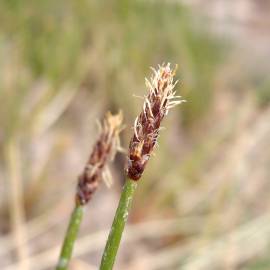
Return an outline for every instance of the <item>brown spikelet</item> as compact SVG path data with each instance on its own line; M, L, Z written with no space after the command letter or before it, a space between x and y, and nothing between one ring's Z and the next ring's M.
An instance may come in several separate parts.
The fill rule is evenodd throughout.
M159 66L157 70L153 69L153 74L149 82L146 78L146 86L149 91L148 95L145 97L142 111L135 121L134 126L134 134L129 146L129 152L127 168L127 174L130 179L137 180L141 177L151 153L155 147L157 139L159 135L160 125L163 118L168 113L169 109L184 101L180 96L175 96L176 92L173 90L177 82L172 81L175 74L175 70L171 70L169 62L168 64Z
M122 122L123 118L121 113L114 115L108 112L103 122L100 135L94 146L93 150L83 172L79 177L78 181L76 197L76 205L85 205L91 198L93 194L97 188L102 178L106 168L107 163L113 159L117 151L120 147L119 134L123 129Z

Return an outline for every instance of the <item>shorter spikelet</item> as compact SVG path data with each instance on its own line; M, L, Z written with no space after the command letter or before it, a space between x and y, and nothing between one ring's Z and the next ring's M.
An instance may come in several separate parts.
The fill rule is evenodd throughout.
M118 115L113 115L109 112L108 112L101 126L101 132L99 137L95 144L92 152L83 172L79 177L78 181L76 197L76 205L85 205L91 198L93 194L96 190L102 178L104 178L107 172L107 167L108 162L113 160L116 153L120 148L119 134L123 129L122 123L123 117L121 111Z
M146 86L149 91L148 95L144 98L143 110L136 119L134 125L134 134L129 146L129 152L127 168L127 174L130 179L135 180L139 180L149 159L150 155L156 144L159 134L161 121L171 108L183 102L180 96L176 96L176 92L173 90L177 82L172 81L174 76L176 68L172 70L170 67L170 63L166 64L168 65L160 65L156 71L153 67L153 74L149 82L146 78Z

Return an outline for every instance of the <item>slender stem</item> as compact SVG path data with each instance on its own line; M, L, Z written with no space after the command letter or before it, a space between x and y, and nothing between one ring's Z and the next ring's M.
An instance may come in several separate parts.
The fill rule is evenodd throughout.
M81 222L83 214L83 208L82 206L78 206L76 205L71 216L68 228L65 237L62 247L58 263L56 269L57 270L66 270L68 266L72 253L73 247L77 237L78 232Z
M100 270L111 270L113 267L115 259L119 246L123 230L127 220L129 211L135 191L138 183L132 180L128 179L127 180L124 186L116 212L109 236L108 237L105 249L103 253L102 262L101 260Z

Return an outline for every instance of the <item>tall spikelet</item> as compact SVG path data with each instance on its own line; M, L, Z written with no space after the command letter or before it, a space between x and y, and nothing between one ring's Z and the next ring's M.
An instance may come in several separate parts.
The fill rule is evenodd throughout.
M106 174L107 170L106 166L109 161L113 160L116 153L120 146L119 134L123 129L122 120L123 122L123 116L121 112L117 115L113 115L109 112L108 112L101 126L101 131L99 137L94 146L93 150L87 163L82 173L79 177L78 181L76 197L76 205L85 205L91 198L93 194L96 190L102 178L104 178Z
M127 174L130 179L135 180L139 180L143 172L157 141L159 134L161 121L171 108L183 102L180 96L176 96L176 92L174 88L178 81L174 82L174 77L176 68L171 70L170 63L161 65L159 65L157 70L152 68L153 73L150 81L145 79L147 87L149 91L148 95L144 99L143 109L139 116L136 119L134 125L134 133L129 146L129 151L127 169Z

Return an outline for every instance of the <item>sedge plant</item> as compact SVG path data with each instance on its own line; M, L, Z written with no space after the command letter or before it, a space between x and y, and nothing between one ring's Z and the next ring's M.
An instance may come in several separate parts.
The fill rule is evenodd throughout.
M177 96L174 88L178 81L174 82L174 77L176 69L171 69L169 62L168 64L159 66L157 70L152 67L153 74L149 82L146 78L146 86L148 90L148 94L144 99L143 109L134 122L134 133L129 145L129 151L127 161L127 166L126 171L127 179L123 188L120 199L111 228L101 262L100 270L111 270L113 267L123 232L134 195L138 183L141 178L147 163L156 145L158 137L160 132L161 122L168 113L171 108L183 102L181 96Z
M116 153L120 148L119 135L123 127L122 124L122 114L113 115L108 112L101 126L101 131L98 139L95 144L89 159L81 175L79 176L78 181L77 189L75 197L75 205L70 220L69 224L62 247L56 270L67 270L72 254L73 249L82 219L85 205L89 202L99 185L101 178L109 182L107 164L113 160Z

